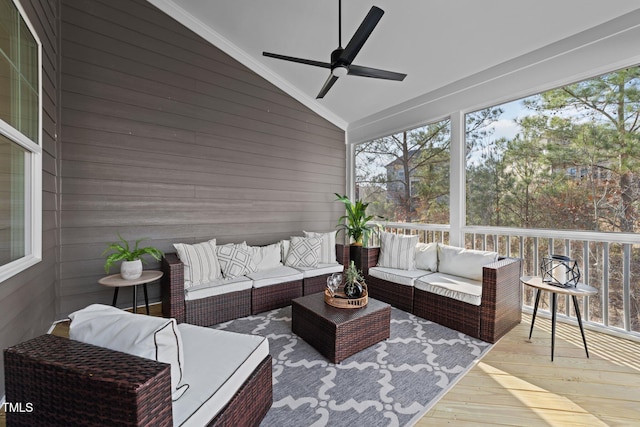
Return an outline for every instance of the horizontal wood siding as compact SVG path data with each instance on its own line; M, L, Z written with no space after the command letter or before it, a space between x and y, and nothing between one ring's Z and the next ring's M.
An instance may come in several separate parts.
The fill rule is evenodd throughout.
M59 157L59 144L57 140L59 133L59 77L58 20L59 2L55 0L20 0L21 4L42 43L42 79L43 83L42 98L43 111L42 154L42 261L29 269L0 283L0 348L5 348L47 332L56 317L57 274L59 217L58 189L59 185L58 167ZM0 397L4 396L4 362L0 357Z
M111 303L112 292L96 283L104 275L102 250L121 233L126 239L149 238L145 243L171 252L173 242L193 243L216 237L219 243L246 241L250 244L267 244L310 230L332 230L343 209L332 194L345 192L345 133L143 0L92 1L62 0L62 128L61 299L61 316L91 303ZM123 292L118 302L123 307L131 306L131 293ZM159 288L151 287L151 300L159 300ZM159 267L152 261L147 268Z

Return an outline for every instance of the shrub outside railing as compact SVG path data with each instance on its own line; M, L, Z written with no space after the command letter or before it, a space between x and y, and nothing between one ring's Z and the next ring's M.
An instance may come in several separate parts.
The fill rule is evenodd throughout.
M464 246L471 249L492 250L503 256L517 257L523 260L523 275L540 275L540 264L544 256L555 254L567 255L577 260L581 273L581 281L599 289L596 297L585 297L580 308L583 320L587 327L634 339L640 339L640 235L632 234L587 232L577 231L505 228L468 226L461 229L460 241L464 240ZM421 242L438 242L450 245L452 231L449 225L412 223L387 223L380 223L386 231L402 234L418 234ZM559 318L572 323L575 316L568 297L558 299ZM531 288L524 286L523 303L525 311L532 311L534 293ZM549 313L550 301L548 295L544 295L540 302L539 311Z

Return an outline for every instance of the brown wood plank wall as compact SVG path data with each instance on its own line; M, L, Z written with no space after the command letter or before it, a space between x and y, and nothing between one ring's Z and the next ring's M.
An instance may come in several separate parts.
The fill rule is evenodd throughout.
M42 103L43 107L42 158L42 261L29 269L0 283L0 348L5 348L47 332L56 315L57 276L59 229L59 143L57 138L60 133L59 112L59 46L58 29L59 4L58 0L21 0L20 2L29 20L33 26L42 44ZM0 398L4 395L4 361L0 357Z
M111 303L111 292L95 283L104 274L102 252L108 242L115 240L117 231L129 239L149 237L148 243L168 252L176 242L197 242L216 237L220 243L246 241L250 244L268 244L308 230L332 230L342 210L332 193L345 191L345 133L143 0L62 0L62 192L60 316L91 303ZM118 297L118 306L131 306L130 293ZM155 285L151 291L153 300L159 300L159 289Z

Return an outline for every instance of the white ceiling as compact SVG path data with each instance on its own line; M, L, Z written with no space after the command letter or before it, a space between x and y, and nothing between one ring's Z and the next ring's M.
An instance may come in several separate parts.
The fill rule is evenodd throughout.
M344 0L342 7L342 43L344 47L373 4L386 12L353 63L405 73L408 77L402 82L397 82L351 76L342 77L322 100L314 99L330 72L325 69L264 57L263 51L329 62L329 55L338 45L338 0L148 0L158 7L342 128L349 124L492 67L583 31L640 8L639 0L539 0L531 1L495 0Z

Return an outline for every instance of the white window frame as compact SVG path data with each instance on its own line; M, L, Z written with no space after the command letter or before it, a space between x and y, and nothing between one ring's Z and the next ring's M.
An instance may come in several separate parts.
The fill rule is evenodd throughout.
M37 143L34 142L6 122L0 119L0 134L26 150L25 163L25 231L24 235L25 241L25 256L0 266L0 283L38 263L42 260L42 44L35 30L18 0L12 1L27 26L37 44L38 50L38 126Z

